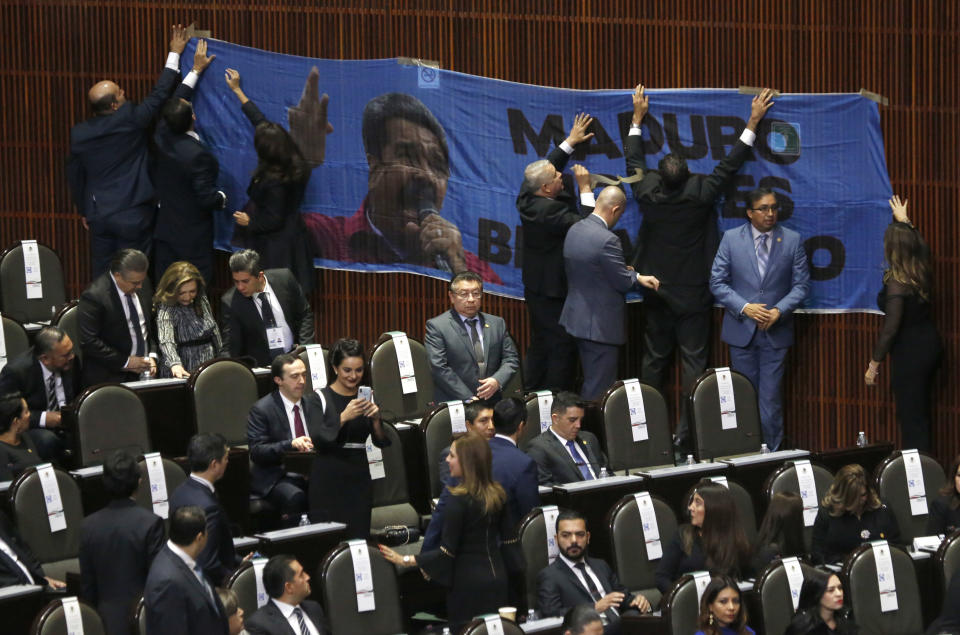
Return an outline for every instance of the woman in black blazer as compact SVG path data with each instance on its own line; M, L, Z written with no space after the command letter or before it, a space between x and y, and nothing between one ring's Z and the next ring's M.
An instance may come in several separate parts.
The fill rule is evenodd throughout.
M25 401L19 393L11 393L0 396L0 481L11 481L15 479L27 468L43 462L38 455L30 436L24 432L29 428L30 420L30 412Z

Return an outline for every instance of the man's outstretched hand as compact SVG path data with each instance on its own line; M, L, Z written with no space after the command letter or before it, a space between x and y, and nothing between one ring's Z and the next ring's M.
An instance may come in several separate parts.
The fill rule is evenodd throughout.
M299 103L294 107L288 109L288 120L290 133L312 169L324 163L325 153L326 135L332 133L334 129L327 119L329 96L325 93L321 96L319 92L319 72L317 67L313 67L307 77Z

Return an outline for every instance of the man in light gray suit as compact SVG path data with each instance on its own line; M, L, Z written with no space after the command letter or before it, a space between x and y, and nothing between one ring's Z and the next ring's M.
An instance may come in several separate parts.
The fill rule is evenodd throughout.
M584 404L578 396L569 392L560 392L554 398L551 408L551 427L533 439L526 450L528 455L534 460L538 468L538 478L540 485L554 485L600 478L602 468L607 467L607 459L600 447L597 437L588 431L580 430L584 413Z
M476 273L468 271L456 274L450 282L449 293L452 307L450 311L428 320L426 327L425 344L435 386L435 399L436 403L454 400L469 401L475 399L483 399L494 403L501 398L503 387L518 370L519 360L515 344L508 332L502 318L480 312L482 297L482 278Z
M612 231L625 208L625 195L619 187L607 186L597 198L594 212L571 227L564 242L563 254L568 283L568 294L561 314L560 323L577 341L584 378L581 394L584 399L593 400L600 398L616 379L619 347L626 342L624 297L627 292L639 285L654 289L660 288L656 277L639 274L625 264L621 241Z

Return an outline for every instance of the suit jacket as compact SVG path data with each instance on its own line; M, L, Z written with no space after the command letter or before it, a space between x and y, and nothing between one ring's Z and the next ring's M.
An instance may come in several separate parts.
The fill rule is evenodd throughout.
M710 288L716 299L725 309L721 336L723 341L733 346L744 347L750 343L756 331L756 322L740 313L746 303L763 303L769 308L777 307L781 314L778 320L767 332L774 347L783 348L792 345L794 336L792 314L808 294L810 277L803 243L798 233L777 224L771 232L768 264L764 277L760 277L755 247L750 222L725 232L713 264L711 275Z
M480 377L475 351L467 329L457 313L452 310L426 321L425 345L434 382L434 398L436 402L455 400L468 400L476 394L480 379L490 377L497 379L501 388L495 398L499 398L503 387L519 369L519 359L515 344L507 331L504 320L500 317L478 312L477 330L481 328L486 372Z
M557 557L552 564L542 569L537 575L538 599L538 609L544 617L562 616L569 609L580 604L594 605L594 601L575 573L561 558ZM600 581L604 595L615 591L624 593L624 598L618 609L621 613L630 609L630 603L634 597L619 581L616 575L604 560L586 557L586 562Z
M560 323L572 337L601 343L619 345L626 342L624 295L637 284L636 274L626 268L620 239L607 228L603 220L598 216L591 214L573 226L568 232L563 249L564 263L568 281L568 294L561 314Z
M165 546L156 556L150 568L144 592L146 610L147 632L151 635L227 635L229 631L227 617L214 589L212 601L197 577L174 552ZM214 584L208 578L207 581L213 591Z
M292 629L275 603L271 600L244 620L244 627L250 635L301 635ZM311 600L305 600L299 605L316 627L321 635L329 635L331 631L325 615L320 604Z
M269 366L272 361L267 343L265 327L252 297L248 298L236 292L236 288L231 288L221 297L221 306L222 334L225 348L229 349L231 357L252 356L260 366ZM288 269L269 269L264 271L281 307L286 321L293 333L294 347L314 343L314 330L313 313L301 287Z
M0 394L19 392L25 399L30 410L30 428L39 428L41 414L47 410L48 402L41 364L32 348L13 358L0 372ZM61 374L66 404L70 404L80 391L80 374L77 366L80 358L74 358L74 368Z
M134 606L142 594L151 564L165 543L164 519L137 505L132 499L112 500L106 507L85 518L82 525L79 555L81 575L81 592L83 599L96 607L104 621L108 633L115 635L130 633L130 616Z
M516 206L522 222L522 278L525 289L546 297L561 298L566 296L567 284L563 261L562 245L568 230L582 218L577 206L579 198L572 178L568 175L563 175L563 187L554 199L538 196L524 185L516 200ZM547 158L558 172L562 172L569 159L569 155L558 147L551 151ZM592 212L592 208L584 208L586 213Z
M95 279L80 297L78 309L78 325L80 333L80 346L83 352L84 361L81 373L84 387L106 382L120 382L138 379L138 374L122 370L131 353L132 342L125 313L111 273L106 272ZM145 353L156 353L157 346L154 334L152 306L152 288L145 279L143 285L136 293L145 318L147 334L145 341Z
M33 578L33 584L47 585L42 567L28 546L22 541L16 528L3 512L0 512L0 538L8 545L18 558L27 568ZM15 585L29 583L22 571L7 555L0 551L0 588Z
M217 497L204 485L189 476L173 493L169 501L169 510L172 515L177 508L193 505L201 507L206 513L207 544L196 559L209 579L217 585L222 585L227 577L236 567L238 562L227 515L221 506Z
M583 475L567 449L549 429L532 439L525 452L537 463L540 485L548 485L569 483L583 480ZM601 450L596 435L581 429L575 441L589 462L595 475L599 476L600 469L607 466L607 459Z

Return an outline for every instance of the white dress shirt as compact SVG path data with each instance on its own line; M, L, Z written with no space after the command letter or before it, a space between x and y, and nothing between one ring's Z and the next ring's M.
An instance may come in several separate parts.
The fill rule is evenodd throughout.
M55 391L58 404L62 407L66 404L66 399L62 379L62 373L54 373L47 368L42 362L37 361L41 368L45 395L49 405L49 396L47 392L47 388L50 376L55 374ZM39 427L46 428L46 416L47 412L45 409L41 414L39 422Z
M300 630L299 623L294 611L297 607L273 598L271 601L276 605L295 633L300 634ZM304 622L312 635L319 635L319 631L316 625L311 620L306 611L300 606Z
M118 294L125 317L131 342L131 347L128 357L136 356L136 332L131 322L130 310L126 298L126 294L121 290L112 274L109 275ZM146 321L144 312L139 300L138 294L134 290L130 295L133 300L133 304L137 312L137 322L143 337L144 345L144 356L156 358L157 356L155 352L149 352L149 341Z
M293 346L294 340L294 336L291 329L286 320L281 306L276 295L273 291L268 280L265 275L265 285L261 292L266 293L270 304L277 327L281 329L284 350L289 351ZM253 295L254 303L262 320L263 312L259 292Z
M581 463L586 465L592 476L596 479L597 476L590 462L581 450L579 443L574 440L574 445L575 455L566 444L569 442L554 431L552 425L549 430L555 436L578 465L578 470Z

